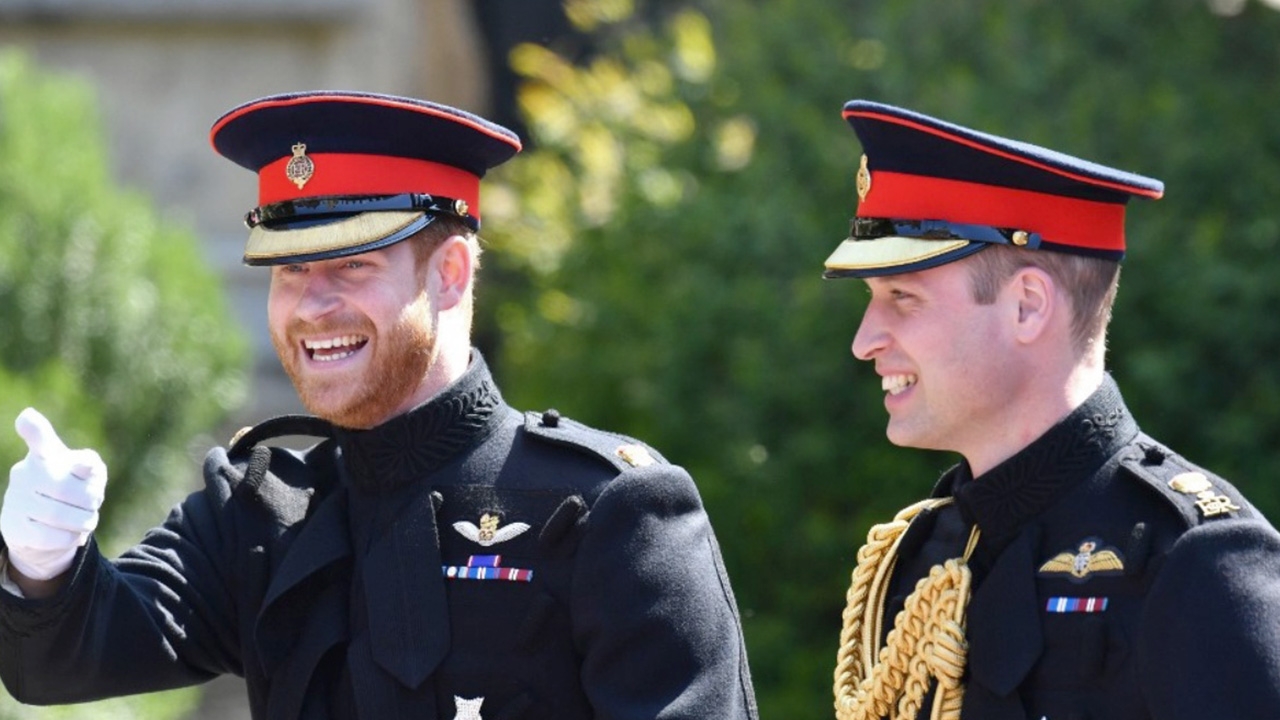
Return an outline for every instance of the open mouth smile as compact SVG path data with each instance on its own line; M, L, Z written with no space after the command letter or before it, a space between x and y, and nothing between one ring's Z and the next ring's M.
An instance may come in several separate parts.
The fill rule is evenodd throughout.
M346 335L331 338L312 340L303 340L302 345L309 358L318 362L330 362L340 360L354 355L368 343L369 337L361 335Z
M886 391L889 395L897 395L903 392L915 384L918 379L916 375L902 374L895 374L882 377L882 390Z

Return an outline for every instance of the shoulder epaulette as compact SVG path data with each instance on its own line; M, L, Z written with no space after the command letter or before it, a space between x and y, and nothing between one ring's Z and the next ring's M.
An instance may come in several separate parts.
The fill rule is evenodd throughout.
M1144 435L1137 442L1141 452L1121 459L1121 466L1136 478L1144 482L1169 502L1175 511L1191 526L1224 518L1253 516L1253 509L1238 491L1228 482L1187 461L1159 443Z
M525 412L525 430L532 436L560 445L585 451L604 460L619 471L655 464L668 464L656 450L633 438L593 428L576 421L562 417L555 409L542 412Z
M269 419L253 426L245 426L230 439L227 455L232 457L250 450L265 440L276 437L293 436L311 436L329 439L333 433L332 425L326 421L316 417L307 415L284 415Z

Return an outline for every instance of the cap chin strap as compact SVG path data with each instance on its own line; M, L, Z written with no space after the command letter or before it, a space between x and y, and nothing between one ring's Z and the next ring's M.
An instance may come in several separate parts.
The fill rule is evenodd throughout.
M1011 245L1035 249L1044 241L1039 233L1010 228L999 228L985 225L958 223L939 220L922 220L856 217L851 220L850 238L858 240L872 240L884 237L903 237L934 241L955 240Z
M474 206L461 199L418 193L401 193L389 195L318 196L278 202L257 207L247 213L244 219L245 225L250 229L263 225L274 228L280 226L287 227L298 223L317 224L349 216L374 212L423 212L439 215L453 215L477 233L480 228L480 221Z
M933 679L937 684L930 715L931 720L959 720L964 690L961 680L967 661L966 620L971 591L971 575L967 562L979 538L979 529L974 525L963 556L933 567L907 598L903 611L899 614L882 650L880 642L885 602L901 539L911 520L923 511L952 503L951 498L924 500L900 511L891 522L874 526L860 552L847 595L834 680L835 712L837 720L915 720Z

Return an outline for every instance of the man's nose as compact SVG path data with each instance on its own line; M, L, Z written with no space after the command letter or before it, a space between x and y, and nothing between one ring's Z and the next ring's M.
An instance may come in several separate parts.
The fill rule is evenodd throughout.
M302 290L297 309L297 313L300 318L307 321L314 321L321 318L337 309L341 304L340 296L333 284L323 273L316 272L311 274Z
M865 312L852 342L852 353L854 357L860 360L868 361L873 359L888 346L889 336L880 320L878 312L874 304L869 304Z

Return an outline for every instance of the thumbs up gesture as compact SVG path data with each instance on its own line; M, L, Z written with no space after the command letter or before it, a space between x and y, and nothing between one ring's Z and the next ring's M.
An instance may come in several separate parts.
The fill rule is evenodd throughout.
M19 573L33 580L47 580L57 577L69 569L78 548L85 544L98 522L98 511L104 499L107 469L97 452L85 449L73 450L67 448L46 418L34 409L27 408L18 415L15 424L18 434L26 441L29 451L25 458L13 465L0 514L0 531L8 548L10 563Z

